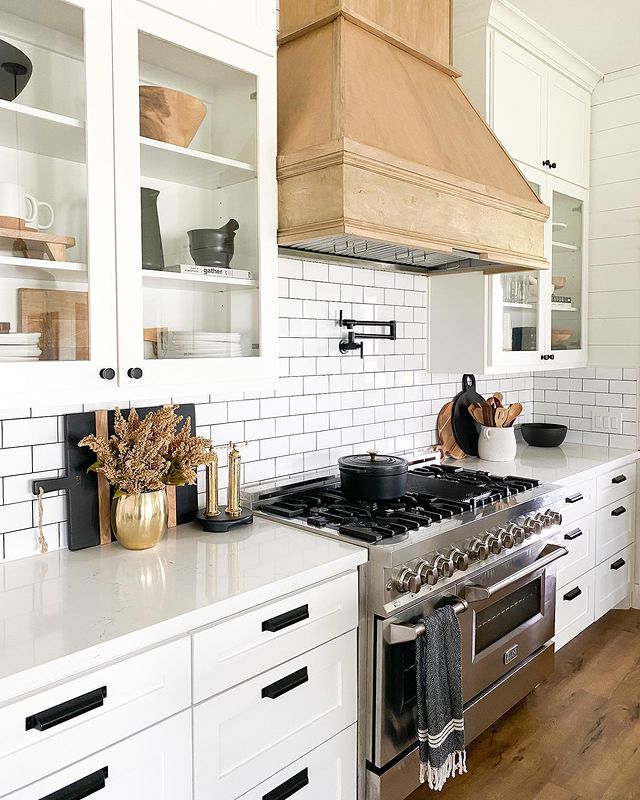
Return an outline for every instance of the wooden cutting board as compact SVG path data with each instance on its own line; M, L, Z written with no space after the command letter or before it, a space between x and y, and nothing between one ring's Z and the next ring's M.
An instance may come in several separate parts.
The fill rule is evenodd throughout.
M39 360L89 360L88 294L84 292L19 288L18 293L18 323L20 332L30 333L37 332L41 334L39 346L43 350Z
M14 254L27 258L46 258L50 260L62 262L67 261L66 250L76 245L75 237L55 235L49 232L42 232L28 227L18 228L19 234L13 224L2 228L1 223L9 218L0 217L0 247L11 248Z
M459 446L454 435L452 425L452 415L453 401L450 401L440 410L437 421L437 430L440 443L440 449L444 455L448 455L455 459L462 459L466 457L465 453Z

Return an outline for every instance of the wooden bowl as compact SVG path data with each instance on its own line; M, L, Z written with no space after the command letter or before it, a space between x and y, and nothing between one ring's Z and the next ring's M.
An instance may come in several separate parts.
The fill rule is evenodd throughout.
M567 280L565 276L554 276L552 279L552 285L556 291L563 289L565 287Z
M556 346L562 344L566 342L570 339L572 335L572 331L567 329L553 329L551 338L552 340L552 345Z
M140 130L141 136L183 147L188 147L193 139L206 115L207 109L204 103L192 95L169 88L154 86L139 86L140 110Z

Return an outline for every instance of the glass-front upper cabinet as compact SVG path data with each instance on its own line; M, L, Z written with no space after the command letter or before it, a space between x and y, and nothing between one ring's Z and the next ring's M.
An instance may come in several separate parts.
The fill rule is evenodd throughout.
M69 387L103 387L102 377L116 377L113 181L113 138L112 134L110 0L0 0L0 372L5 393L31 393L41 386L49 399Z
M277 270L275 180L275 59L135 0L113 3L116 183L116 228L118 275L119 350L122 379L157 386L259 378L274 373L276 337Z

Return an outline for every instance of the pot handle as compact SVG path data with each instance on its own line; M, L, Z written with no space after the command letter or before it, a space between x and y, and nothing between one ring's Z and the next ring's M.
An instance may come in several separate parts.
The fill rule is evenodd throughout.
M476 380L474 374L463 374L462 379L462 387L463 391L469 390L476 391Z

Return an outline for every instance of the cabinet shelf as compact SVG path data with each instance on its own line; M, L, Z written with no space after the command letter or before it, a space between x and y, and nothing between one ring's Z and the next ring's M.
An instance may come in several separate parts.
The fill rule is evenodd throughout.
M552 229L555 230L563 230L567 228L568 227L567 223L561 222L553 222L552 225Z
M552 241L553 248L570 252L577 252L578 248L576 245L554 241Z
M192 275L181 273L147 270L143 270L143 287L148 288L164 289L171 288L173 283L176 288L191 288L216 292L239 291L253 290L258 288L258 282L255 280L209 276Z
M567 304L555 303L551 303L551 311L572 312L576 312L579 310L574 307Z
M17 150L80 163L85 163L86 156L84 126L81 120L8 101L0 100L0 146Z
M214 189L244 182L256 177L256 168L248 163L174 145L140 136L141 173L144 176L202 188Z
M532 309L536 308L536 304L530 303L522 303L504 302L503 305L506 308Z
M72 282L87 285L88 281L86 264L78 262L61 262L0 255L0 279L16 278L30 281L35 280L54 284L60 282Z

